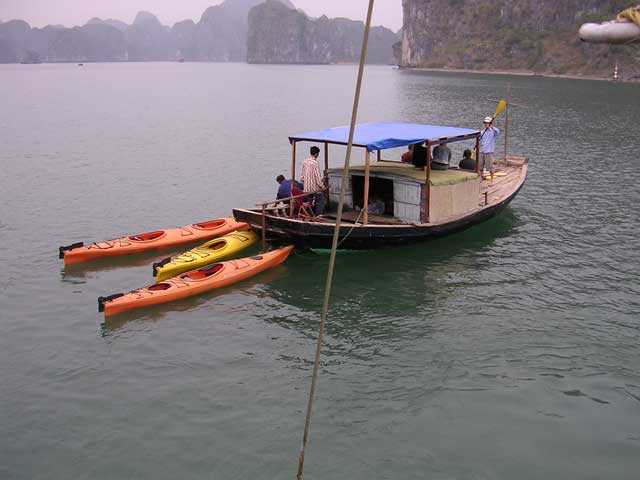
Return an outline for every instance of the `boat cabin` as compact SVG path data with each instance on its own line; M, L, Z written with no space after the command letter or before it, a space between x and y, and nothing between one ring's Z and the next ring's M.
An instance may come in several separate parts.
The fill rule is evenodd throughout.
M353 146L365 149L365 164L350 166L345 199L345 218L353 217L355 211L360 216L359 220L366 224L370 222L391 223L425 223L436 222L477 208L480 189L480 174L477 167L475 171L452 168L445 170L435 170L431 168L431 147L455 142L472 141L477 147L480 131L443 126L388 122L378 122L358 125L354 133ZM329 145L344 145L348 143L349 127L339 127L296 135L289 137L293 150L293 159L298 142L324 143L325 175L328 181L329 205L337 205L339 198L343 168L328 168ZM424 145L420 152L427 158L411 163L400 162L400 158L382 158L382 151L399 147L407 147L413 145ZM293 160L291 174L295 179L296 166ZM372 163L372 153L376 158Z

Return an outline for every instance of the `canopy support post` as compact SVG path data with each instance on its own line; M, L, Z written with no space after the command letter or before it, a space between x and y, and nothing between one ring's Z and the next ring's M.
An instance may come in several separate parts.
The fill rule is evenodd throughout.
M377 162L380 162L381 160L381 150L377 150Z
M508 156L508 138L509 116L509 111L511 88L511 82L507 82L507 98L505 114L505 125L504 130L505 128L504 143L504 159L506 163Z
M266 253L266 204L263 203L262 208L262 254Z
M295 178L296 148L296 143L295 139L292 143L292 159L291 166L290 189L289 196L292 197L293 195L293 190ZM294 209L295 201L290 201L290 218L294 218Z
M364 191L363 210L364 208L363 224L368 224L368 215L369 193L369 186L370 164L370 154L369 150L366 150L365 157L365 168Z
M480 141L479 137L476 137L475 153L476 159L476 174L477 172L480 176L481 175L479 158L480 160L480 151L479 153L480 147Z
M328 142L324 142L324 166L325 166L324 170L323 179L325 183L326 189L323 194L325 195L325 205L328 205L329 199L329 189L328 170L329 166L328 162L329 150L329 146Z
M426 173L425 190L425 195L424 218L424 223L429 223L430 219L430 174L431 154L431 150L429 141L426 141L426 162L425 169Z

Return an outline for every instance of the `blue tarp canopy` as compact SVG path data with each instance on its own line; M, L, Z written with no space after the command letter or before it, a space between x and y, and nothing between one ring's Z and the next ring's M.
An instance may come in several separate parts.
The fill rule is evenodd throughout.
M446 139L450 141L455 141L479 135L480 131L454 127L392 122L377 122L356 125L353 142L354 146L366 147L368 151L373 151L406 146L428 140L436 141ZM348 141L350 126L343 126L289 136L289 142L300 141L309 141L324 142L347 145Z

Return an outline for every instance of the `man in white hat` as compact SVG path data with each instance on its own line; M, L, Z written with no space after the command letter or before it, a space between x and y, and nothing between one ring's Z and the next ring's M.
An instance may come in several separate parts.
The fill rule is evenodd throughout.
M484 169L488 170L491 174L491 178L493 178L494 168L493 164L495 148L495 140L500 131L500 130L492 125L493 121L492 117L488 116L483 119L483 129L481 130L480 143L480 170L482 174Z

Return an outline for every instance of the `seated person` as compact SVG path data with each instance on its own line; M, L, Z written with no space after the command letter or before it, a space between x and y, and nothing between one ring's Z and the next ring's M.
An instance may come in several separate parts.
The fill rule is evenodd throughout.
M451 151L446 144L440 144L433 148L431 164L431 169L438 170L447 170L449 167L451 156Z
M404 163L412 163L413 151L413 149L414 145L410 145L409 144L408 149L405 153L402 154L401 158L401 162Z
M463 151L463 158L459 163L459 165L458 165L460 169L471 170L475 171L476 169L476 163L474 159L472 158L472 154L471 150L467 149Z
M427 152L426 148L422 143L418 143L413 145L412 158L411 162L415 167L419 168L423 168L426 164L426 156Z
M313 217L315 213L317 207L314 195L309 195L301 196L304 194L304 190L294 187L292 194L295 198L290 201L294 207L294 214L299 217Z
M276 199L280 199L285 198L292 196L291 193L292 189L291 188L291 180L285 179L284 175L278 175L276 179L280 186L279 186ZM297 181L294 181L294 189L304 190L301 183Z

